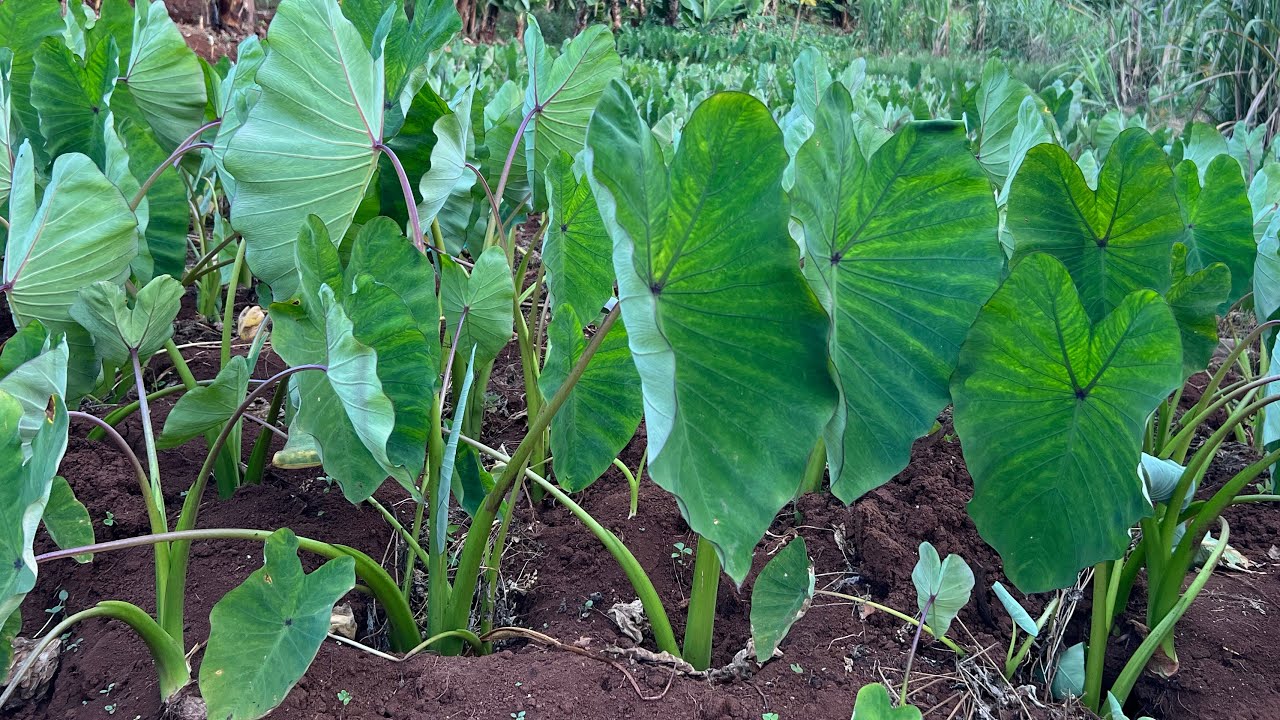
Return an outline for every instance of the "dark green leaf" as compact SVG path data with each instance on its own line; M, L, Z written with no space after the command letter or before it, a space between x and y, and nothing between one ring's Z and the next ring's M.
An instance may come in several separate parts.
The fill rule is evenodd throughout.
M1181 241L1187 246L1186 271L1193 274L1215 263L1223 263L1230 271L1230 292L1225 302L1235 302L1250 291L1257 248L1253 235L1251 206L1239 166L1231 156L1221 155L1213 160L1204 172L1203 189L1195 165L1186 159L1176 167L1177 188L1185 223L1185 232Z
M1065 265L1076 285L1089 318L1096 323L1135 290L1152 289L1163 295L1170 288L1170 251L1185 229L1174 189L1173 176L1161 147L1142 129L1128 129L1117 138L1101 170L1096 193L1090 189L1077 165L1062 147L1042 144L1029 151L1013 184L1009 200L1007 225L1015 240L1014 263L1034 252L1049 252Z
M589 184L585 178L579 180L574 171L572 157L562 153L547 171L547 192L550 208L546 218L547 227L543 247L543 258L551 307L559 308L567 304L577 312L579 323L588 324L598 316L605 302L613 296L614 276L612 261L612 244L603 223Z
M828 344L842 400L825 434L834 493L848 503L887 481L907 465L913 441L928 432L949 400L948 384L969 326L998 284L1005 261L996 235L997 217L988 179L965 147L961 126L953 123L916 123L907 126L866 161L858 146L848 92L839 83L831 85L820 104L813 134L797 154L793 215L803 226L807 250L806 275L832 318Z
M354 560L349 557L334 558L307 576L297 556L298 540L289 529L280 529L266 540L264 566L216 603L210 615L210 636L200 668L199 686L210 717L228 720L257 720L278 706L308 668L327 635L333 605L355 585Z
M1178 326L1166 304L1152 291L1135 291L1092 328L1066 269L1049 255L1037 253L1022 260L980 314L961 353L952 385L955 424L976 489L969 510L981 535L1002 555L1006 575L1024 592L1037 592L1069 586L1083 567L1120 557L1129 544L1129 527L1151 512L1136 471L1147 416L1182 380Z
M76 497L68 482L61 476L54 476L48 501L43 513L42 521L49 535L60 549L76 548L91 545L95 542L94 529L87 509ZM75 557L78 562L84 563L92 560L92 554L82 554Z
M754 584L751 597L750 622L757 660L762 663L772 658L775 650L792 627L809 609L815 591L815 574L803 538L796 537L774 556L761 571Z
M614 244L614 263L631 350L642 379L652 478L675 496L692 529L716 545L727 574L740 583L749 571L753 549L783 505L794 497L818 434L831 416L835 398L827 364L825 314L799 272L797 247L788 235L789 208L780 183L787 159L778 128L762 103L742 93L720 93L705 100L690 119L669 172L655 138L639 118L625 85L613 82L591 119L586 155L593 191Z
M605 472L635 434L643 414L640 379L630 352L624 322L616 321L562 407L552 420L550 442L557 482L568 492L577 492L591 485ZM556 309L548 330L549 347L538 388L545 397L551 398L564 383L586 346L583 330L571 306L561 305Z

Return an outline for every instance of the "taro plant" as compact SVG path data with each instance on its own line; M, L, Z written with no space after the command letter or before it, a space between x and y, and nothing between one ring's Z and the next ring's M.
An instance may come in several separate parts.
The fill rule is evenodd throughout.
M1242 382L1222 389L1225 367L1212 379L1204 400L1180 417L1176 414L1182 381L1205 368L1217 344L1217 316L1248 292L1254 259L1248 207L1238 169L1230 158L1215 159L1201 178L1189 160L1172 171L1168 157L1143 129L1119 132L1092 183L1060 146L1045 143L1027 151L1009 188L1007 224L1012 244L1011 273L980 313L966 340L952 385L955 423L976 488L970 511L981 534L1003 555L1007 576L1023 591L1035 592L1072 585L1080 568L1094 564L1094 612L1081 685L1073 691L1101 711L1102 662L1114 617L1125 609L1134 578L1144 567L1154 590L1148 600L1149 634L1112 689L1121 702L1158 647L1172 661L1172 628L1198 591L1224 547L1216 545L1204 572L1183 592L1194 549L1262 466L1243 473L1249 477L1203 505L1194 540L1174 532L1187 517L1182 504L1226 435L1270 401L1255 399L1265 382ZM1156 495L1135 471L1142 448L1181 462L1209 407L1217 409L1236 402L1229 426L1195 456L1195 470ZM1012 673L1020 659L1011 644L1005 670ZM1141 541L1131 550L1129 529L1140 525ZM1089 508L1085 511L1055 512L1054 508Z

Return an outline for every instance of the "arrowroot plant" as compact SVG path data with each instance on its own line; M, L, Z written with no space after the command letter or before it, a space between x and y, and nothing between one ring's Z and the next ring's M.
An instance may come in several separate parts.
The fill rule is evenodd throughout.
M1150 635L1111 690L1120 703L1157 647L1173 658L1167 638L1226 546L1226 525L1190 589L1180 589L1205 535L1242 491L1274 459L1270 454L1204 503L1188 502L1220 442L1266 404L1268 377L1229 385L1220 371L1198 406L1178 417L1176 388L1214 353L1217 315L1249 291L1253 219L1231 158L1185 159L1171 171L1168 153L1141 128L1118 132L1092 180L1059 143L1063 125L1030 90L988 65L975 129L950 120L910 122L862 90L854 72L837 79L809 53L797 61L795 103L779 122L761 100L739 91L707 94L680 127L650 127L647 100L633 96L607 29L592 27L554 52L531 18L524 40L525 86L459 73L450 85L430 70L460 22L450 3L385 0L281 0L266 40L245 40L236 63L203 64L187 50L161 2L106 0L97 18L80 3L6 1L0 11L35 39L0 51L0 115L7 239L1 285L18 328L0 355L1 548L15 560L0 566L0 624L11 629L41 563L145 546L154 552L156 612L113 601L68 616L44 641L93 616L123 621L148 642L167 702L190 682L184 603L191 543L225 539L263 543L265 565L214 606L198 686L212 717L259 718L281 703L326 638L328 610L359 581L388 618L387 644L398 654L488 652L490 640L531 632L495 627L497 573L523 490L564 505L620 564L643 607L654 645L700 670L710 666L720 574L741 586L776 515L799 494L825 488L848 503L896 476L949 403L976 488L969 512L1020 591L1063 589L1093 566L1095 601L1085 702L1102 709L1101 655L1138 572L1148 571ZM350 501L378 511L406 548L406 563L389 570L356 550L279 530L199 528L199 511L211 483L223 498L261 479L267 467L320 467ZM572 498L616 466L635 488L645 475L672 495L697 539L684 637L680 641L650 575L622 541ZM134 468L150 534L97 544L68 483L54 474L72 426L113 442ZM817 593L803 541L791 541L756 578L750 615L757 659L767 661ZM838 593L902 619L961 655L965 650L945 635L974 583L962 561L921 546L918 617ZM485 389L498 357L515 340L527 405L527 433L509 453L484 443ZM196 379L171 336L184 292L194 289L199 312L223 319L217 375ZM158 453L204 437L209 449L175 517L167 509ZM231 352L237 290L252 287L269 313L244 357ZM911 717L872 685L858 694L858 717ZM1042 625L1005 603L1026 638L1004 661L1012 677ZM1181 466L1205 416L1229 405L1232 419ZM154 355L169 359L183 384L150 389L145 371ZM373 496L390 478L409 499L408 521ZM647 449L635 473L618 458L644 420ZM132 400L101 418L74 409L84 397ZM114 428L134 413L143 431L141 458ZM181 392L158 435L151 404ZM268 351L288 366L267 378L252 377ZM41 519L59 550L34 554ZM453 510L469 516L464 538L451 538ZM299 549L329 560L304 575ZM244 428L261 426L244 463ZM1135 473L1144 448L1158 466ZM412 591L425 570L425 599Z

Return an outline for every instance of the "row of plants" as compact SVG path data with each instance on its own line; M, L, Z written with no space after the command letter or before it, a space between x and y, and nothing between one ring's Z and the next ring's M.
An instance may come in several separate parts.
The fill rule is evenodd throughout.
M93 616L125 622L148 643L166 702L190 684L184 603L192 543L225 540L264 543L265 565L215 605L197 684L212 717L260 718L281 702L325 641L331 606L358 584L382 608L394 652L482 653L519 630L494 626L497 571L522 489L564 504L621 566L643 606L653 646L703 670L710 664L720 573L741 585L775 516L800 493L826 491L850 503L902 471L913 446L949 404L976 489L969 513L1022 593L1060 591L1091 570L1095 597L1089 642L1069 652L1086 706L1114 715L1152 656L1176 659L1171 632L1226 548L1228 505L1277 499L1252 486L1277 458L1273 449L1204 502L1191 500L1220 443L1258 422L1280 374L1245 352L1272 324L1244 339L1191 413L1175 413L1183 380L1209 365L1220 316L1248 296L1276 298L1275 149L1258 153L1249 186L1236 150L1262 151L1262 133L1242 145L1198 126L1182 136L1091 120L1060 85L1038 94L995 62L986 67L960 122L927 101L886 122L880 92L895 82L864 82L856 67L834 76L816 49L797 58L785 111L738 90L690 98L687 118L649 121L658 85L639 98L606 28L595 26L554 50L531 21L520 57L475 72L437 52L461 24L452 4L417 2L411 18L397 0L282 0L266 40L246 39L235 63L204 64L189 51L161 2L106 0L98 14L75 2L0 3L0 193L6 238L1 286L18 329L0 353L0 438L4 438L0 536L0 666L4 666L41 564L133 547L153 548L156 609L108 601L66 617L44 641ZM320 467L350 501L379 511L408 549L408 566L389 570L355 549L278 530L200 528L198 514L212 484L222 498L261 480L266 467ZM623 542L572 499L615 466L637 483L645 474L673 496L698 539L683 639L647 572ZM151 533L95 544L87 514L57 470L73 425L113 442L133 466ZM752 628L758 659L766 661L817 591L802 543L793 542L767 565L753 588ZM528 399L527 433L510 454L484 444L484 387L513 337ZM920 614L903 618L944 643L948 624L968 598L961 562L922 550ZM171 336L185 292L224 321L218 373L195 378ZM1150 634L1108 689L1100 684L1110 630L1145 570ZM167 506L157 452L204 438L209 449L175 516ZM234 296L253 281L269 312L246 357L232 353ZM392 478L414 505L407 524L373 497ZM160 354L177 369L181 385L149 389L143 371ZM629 469L617 458L645 422L646 466ZM145 436L140 458L114 427L136 413ZM86 396L124 402L104 418L75 410ZM871 687L858 717L890 711L887 691ZM426 571L425 628L415 622L414 571ZM1032 621L1009 594L1013 622L1030 638L1049 620ZM1013 677L1032 643L1013 634L1006 670ZM268 347L288 365L268 378L252 377ZM150 404L181 394L157 434ZM1182 585L1212 530L1211 556L1186 590ZM60 550L34 554L41 524ZM1206 433L1206 418L1225 406L1230 421ZM463 537L449 523L455 508L471 517ZM304 575L299 550L328 560ZM31 661L10 669L5 701ZM1243 364L1255 372L1228 384L1226 369Z

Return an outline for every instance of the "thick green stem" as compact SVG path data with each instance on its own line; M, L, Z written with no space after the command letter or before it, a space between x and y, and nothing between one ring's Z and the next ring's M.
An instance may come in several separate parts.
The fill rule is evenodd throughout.
M183 140L165 161L153 171L151 175L144 181L130 203L130 210L136 212L143 199L165 169L171 166L176 166L177 162L185 153L198 148L211 146L206 143L197 143L198 138L205 132L221 124L221 118L204 124L187 138Z
M102 422L111 427L115 426L139 409L140 402L135 400L112 411L102 418ZM188 388L184 385L174 385L149 393L146 397L148 401L154 401L175 394L188 392ZM105 430L99 426L93 429L86 437L90 440L102 440L105 436ZM203 386L211 384L212 380L198 382Z
M620 313L619 305L615 307L602 322L565 380L552 398L532 420L525 437L517 448L506 468L477 510L469 530L457 568L447 627L451 629L467 628L471 602L479 579L479 573L495 517L508 491L514 485L537 443L536 439L549 427L551 420L565 402Z
M395 651L406 652L422 641L410 608L400 597L395 582L377 562L359 550L347 546L327 543L303 537L298 537L299 548L329 559L348 557L355 559L355 573L376 599L383 604L389 623L389 640ZM129 538L45 553L35 557L37 564L84 554L96 554L163 543L190 545L194 540L239 540L264 542L272 535L272 531L230 528L186 530Z
M117 620L126 624L140 636L148 648L157 668L162 703L167 701L179 690L190 682L190 673L182 647L169 637L145 611L129 603L117 601L102 601L93 607L68 616L44 636L22 664L15 669L8 679L8 684L0 695L0 707L4 706L19 686L22 679L54 640L63 636L75 625L85 620L99 617Z
M241 237L238 233L231 233L206 253L181 276L180 282L184 287L192 284L202 275L205 267L226 247ZM199 223L193 222L203 238L203 230ZM193 210L193 217L198 220L199 216L197 210Z
M1107 642L1110 632L1112 615L1109 599L1111 562L1102 562L1096 566L1093 581L1093 604L1091 618L1090 636L1087 649L1086 671L1083 704L1095 712L1099 710L1101 699L1101 686Z
M700 535L698 541L683 649L683 658L697 670L705 670L710 666L715 615L719 585L720 560L713 544Z
M1220 519L1220 536L1207 561L1180 599L1143 641L1127 662L1110 690L1119 702L1123 704L1132 688L1155 652L1172 634L1177 623L1207 583L1228 545L1229 527L1226 519Z
M282 410L287 393L287 384L279 383L274 391L266 419L267 427L262 428L253 446L243 479L244 484L257 485L261 483L264 473L273 433L271 429L277 421Z
M235 320L235 306L236 294L245 259L246 245L242 238L239 244L233 266L233 271L227 286L223 312L223 323L221 341L220 367L224 367L231 361L231 342Z
M826 468L826 449L824 440L819 438L809 457L805 472L798 495L820 492Z
M150 504L156 508L163 530L167 530L167 513L164 502L157 451L142 370L137 350L131 347L130 356L139 403L140 422L143 430L145 448L148 466L148 494L150 498ZM157 546L155 550L155 569L157 614L163 616L169 603L165 583L171 566L170 549L166 546ZM182 646L182 636L178 635L174 639Z
M171 339L165 342L164 348L174 368L186 389L190 390L200 385L194 376L182 355L180 350Z

